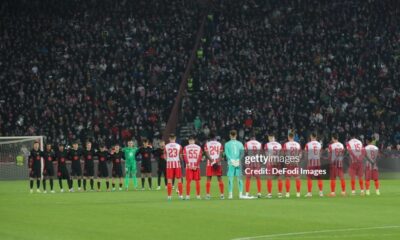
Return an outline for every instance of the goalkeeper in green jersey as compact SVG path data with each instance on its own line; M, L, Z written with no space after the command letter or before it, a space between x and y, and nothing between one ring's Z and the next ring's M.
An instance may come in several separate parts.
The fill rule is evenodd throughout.
M133 146L135 145L134 144L132 140L128 140L128 146L122 149L124 153L125 157L124 156L125 162L125 187L126 191L128 191L129 183L129 178L132 178L133 184L136 189L137 187L137 180L136 175L137 171L136 166L136 156L138 152L138 148Z
M225 150L226 159L228 163L228 171L227 175L229 179L228 189L229 193L229 199L233 199L233 184L234 178L236 175L238 182L239 198L245 198L242 194L243 190L242 171L240 162L244 155L244 146L240 141L236 140L237 136L236 130L230 130L230 138L231 140L226 143L224 148Z

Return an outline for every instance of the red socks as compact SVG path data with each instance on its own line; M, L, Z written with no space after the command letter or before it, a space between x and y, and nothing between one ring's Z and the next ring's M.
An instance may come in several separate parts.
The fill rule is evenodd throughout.
M186 195L189 196L190 196L190 194L191 188L190 190L191 186L190 188L191 181L186 181Z
M167 186L167 190L168 196L171 196L172 188L172 183L168 183Z
M355 191L355 179L351 179L351 187L352 191Z
M312 179L310 178L308 178L307 181L308 192L312 192Z
M225 193L224 192L224 184L222 180L220 181L219 182L219 189L221 194Z
M300 179L296 179L296 191L299 192L300 192L301 186L301 180Z
M346 186L345 180L343 179L341 179L341 184L342 192L345 192Z
M182 193L182 187L183 189L181 181L179 184L178 182L178 188L179 194L181 197Z
M282 193L283 188L283 184L282 179L279 178L278 181L278 192L281 193Z
M375 183L375 188L378 189L379 189L380 183L379 185L379 180L376 180Z
M369 190L370 188L370 180L366 180L366 190Z
M267 179L267 189L269 194L271 194L272 190L272 179ZM278 185L279 183L280 179L279 181L278 179Z
M290 192L291 182L290 184L290 180L288 177L286 180L286 192Z
M245 187L245 192L248 193L250 189L250 178L248 177L246 178Z
M323 181L320 179L318 179L318 183L319 191L322 191L323 189Z
M335 191L336 185L336 180L331 179L330 184L331 188L331 192L335 192L336 190Z
M363 179L359 179L359 183L361 191L362 190L364 190L364 184Z
M257 185L257 189L258 193L261 193L261 179L260 178L256 178Z
M210 185L211 185L210 181L207 181L206 184L206 194L210 194Z

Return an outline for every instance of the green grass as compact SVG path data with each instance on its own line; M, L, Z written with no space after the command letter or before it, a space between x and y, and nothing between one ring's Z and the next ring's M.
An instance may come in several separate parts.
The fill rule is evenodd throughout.
M288 199L221 200L217 198L217 183L213 179L212 188L215 197L211 200L196 200L193 195L191 201L180 201L175 197L170 203L166 199L166 191L94 192L82 193L28 194L28 181L0 181L0 239L122 239L231 239L247 237L261 236L256 239L400 239L400 180L381 180L381 196L372 195L367 197L356 196L352 197L320 198L316 196L310 199L292 197ZM326 180L324 184L326 193L330 184ZM303 195L307 184L303 181L302 188ZM253 182L252 186L253 192L256 186ZM206 189L202 183L202 193Z

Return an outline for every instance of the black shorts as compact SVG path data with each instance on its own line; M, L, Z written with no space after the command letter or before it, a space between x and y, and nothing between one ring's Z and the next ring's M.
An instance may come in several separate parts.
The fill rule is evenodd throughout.
M166 164L165 163L163 164L158 163L157 168L157 172L164 172L165 174L166 170Z
M107 178L109 176L108 169L107 165L103 165L99 164L98 169L98 177L101 178Z
M152 166L151 162L142 162L141 165L141 173L151 173L152 171Z
M94 166L92 165L87 165L89 166L85 166L84 169L84 176L89 177L93 177L94 175Z
M43 171L43 175L49 177L53 177L54 175L54 168L51 164L50 166L46 166Z
M72 165L71 168L71 176L82 176L82 170L80 165Z
M66 166L61 166L63 167L59 167L58 170L57 174L58 178L63 179L68 179L70 178L68 170Z
M32 170L29 173L29 177L32 178L40 178L41 176L41 167L40 165L38 166L33 166Z
M122 168L122 166L120 165L116 165L118 166L113 166L112 171L112 177L116 178L116 177L120 178L123 177Z

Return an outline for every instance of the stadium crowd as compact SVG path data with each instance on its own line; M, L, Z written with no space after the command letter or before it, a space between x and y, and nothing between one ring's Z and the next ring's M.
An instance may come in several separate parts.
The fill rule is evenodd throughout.
M362 139L372 135L385 147L400 143L400 29L400 15L398 2L389 0L319 1L314 0L294 1L277 1L249 0L247 1L217 1L212 12L209 16L202 47L197 57L197 61L192 73L195 89L184 98L182 109L182 120L188 123L193 122L199 137L205 139L210 132L217 132L223 139L230 129L239 129L239 139L244 139L254 132L263 140L266 132L273 131L277 133L279 139L285 139L288 129L295 129L297 133L296 139L304 145L311 130L317 130L325 143L329 141L331 132L338 132L341 140L347 139L346 133L356 130Z
M157 0L143 1L107 1L103 0L83 1L45 1L2 1L0 10L2 18L0 25L0 135L6 136L19 135L45 135L48 142L59 143L67 143L79 138L83 144L88 137L109 144L139 136L152 139L161 137L160 131L166 123L186 64L199 26L199 9L194 1L161 1Z

